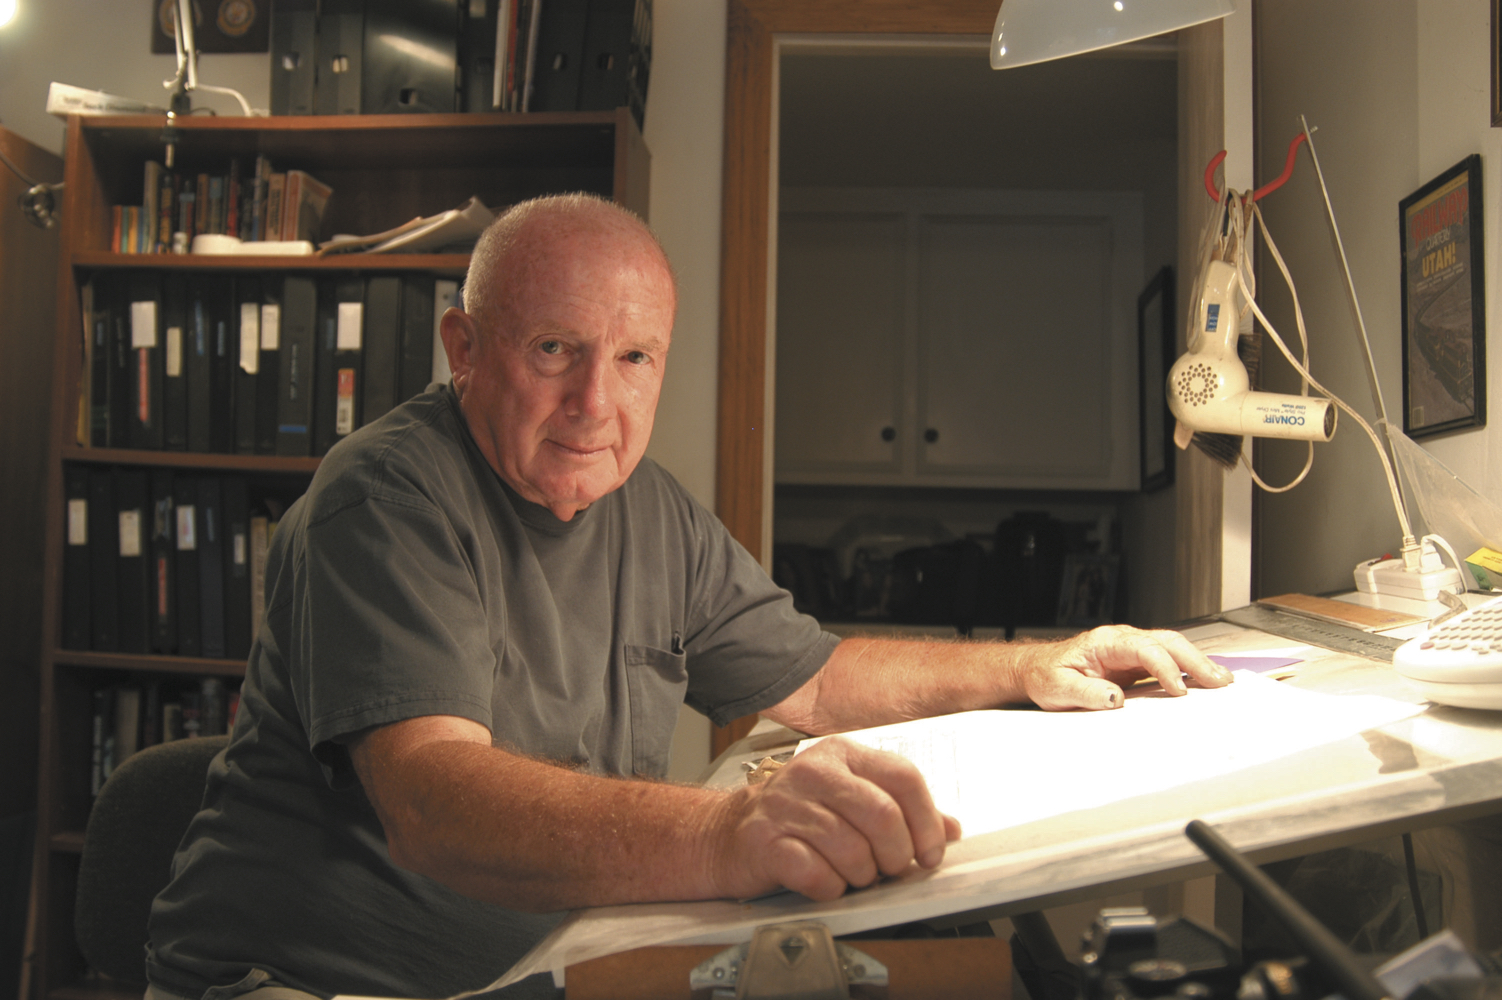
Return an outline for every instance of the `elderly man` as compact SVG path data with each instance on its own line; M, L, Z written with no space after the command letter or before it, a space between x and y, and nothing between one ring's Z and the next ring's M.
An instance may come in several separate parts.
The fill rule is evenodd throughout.
M1031 702L1047 708L1113 708L1122 702L1118 682L1150 674L1182 694L1181 670L1209 686L1229 679L1177 635L1108 627L1059 644L951 644L837 639L800 614L721 525L660 468L644 458L669 349L677 295L667 259L645 225L622 209L585 195L526 202L505 214L479 241L460 310L448 310L440 327L454 376L335 447L277 531L268 563L265 622L251 654L231 746L211 768L206 798L153 910L148 970L155 1000L336 993L435 997L482 986L517 959L571 906L751 896L784 886L823 900L915 865L935 867L959 828L935 809L921 778L906 761L837 740L824 742L760 785L725 794L645 779L662 777L678 705L685 702L721 723L756 710L803 732L822 733L965 709Z

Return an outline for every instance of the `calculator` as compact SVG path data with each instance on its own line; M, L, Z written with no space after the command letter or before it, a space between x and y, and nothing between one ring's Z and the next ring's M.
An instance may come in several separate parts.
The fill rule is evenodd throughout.
M1442 704L1471 708L1502 709L1502 595L1445 621L1402 645L1393 653L1393 665L1396 671L1410 681L1430 700Z

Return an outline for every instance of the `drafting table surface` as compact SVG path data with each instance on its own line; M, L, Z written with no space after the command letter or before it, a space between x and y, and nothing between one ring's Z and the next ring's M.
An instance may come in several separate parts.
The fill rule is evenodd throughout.
M994 918L1212 874L1215 868L1182 834L1188 819L1202 818L1260 863L1369 840L1375 837L1502 811L1502 713L1431 705L1411 718L1217 778L1045 819L951 844L943 864L934 872L905 875L826 904L788 893L747 902L721 901L605 907L575 912L513 972L555 972L589 958L649 945L743 942L756 925L787 919L821 919L836 935L961 913ZM1356 656L1312 648L1295 677L1280 683L1332 694L1376 694L1421 705L1424 700L1386 665ZM764 724L713 764L704 784L721 787L744 781L743 763L793 747L797 734ZM1204 652L1225 654L1290 645L1288 640L1220 622L1185 631ZM1097 767L1076 776L1079 782L1110 782L1117 768L1173 766L1173 761L1135 759L1130 747L1101 748ZM997 761L998 794L1005 794L1007 770L1029 766L1023 761Z

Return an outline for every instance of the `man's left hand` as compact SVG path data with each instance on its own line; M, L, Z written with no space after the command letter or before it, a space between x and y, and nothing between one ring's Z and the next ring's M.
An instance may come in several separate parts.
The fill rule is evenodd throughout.
M1147 677L1155 678L1171 696L1186 694L1185 676L1198 687L1217 688L1232 682L1231 672L1211 661L1178 632L1167 630L1143 631L1123 625L1102 626L1061 642L1035 645L1017 658L1018 682L1028 699L1044 709L1106 709L1120 707L1124 702L1123 687Z

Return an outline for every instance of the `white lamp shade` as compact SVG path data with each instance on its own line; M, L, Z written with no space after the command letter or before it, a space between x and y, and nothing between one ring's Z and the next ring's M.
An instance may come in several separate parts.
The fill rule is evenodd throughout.
M1168 32L1229 15L1234 11L1233 0L1003 0L995 23L990 60L993 69L1011 68L1088 52Z

